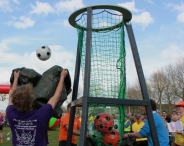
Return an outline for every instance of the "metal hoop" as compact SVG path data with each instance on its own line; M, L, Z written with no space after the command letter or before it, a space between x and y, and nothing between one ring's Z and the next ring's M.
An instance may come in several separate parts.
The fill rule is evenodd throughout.
M123 20L119 23L113 26L108 27L104 28L92 28L92 31L98 31L111 30L115 28L118 28L119 26L122 22L122 21L129 22L131 20L132 16L131 12L125 8L119 6L111 5L94 5L96 6L91 6L80 9L76 11L70 15L69 20L70 25L74 27L84 29L82 30L87 30L87 28L79 25L80 24L77 24L75 20L77 17L78 16L83 13L86 12L87 12L87 8L91 7L92 10L104 9L115 10L121 13L123 17Z

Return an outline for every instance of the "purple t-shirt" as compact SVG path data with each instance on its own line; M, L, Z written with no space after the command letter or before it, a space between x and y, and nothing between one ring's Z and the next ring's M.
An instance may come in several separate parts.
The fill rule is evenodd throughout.
M8 106L6 110L7 120L8 118L9 123L12 133L12 145L15 146L46 146L47 144L47 134L46 136L47 131L48 123L51 117L52 117L53 111L52 107L50 104L46 104L39 109L37 110L33 110L27 113L23 113L15 109L13 105Z

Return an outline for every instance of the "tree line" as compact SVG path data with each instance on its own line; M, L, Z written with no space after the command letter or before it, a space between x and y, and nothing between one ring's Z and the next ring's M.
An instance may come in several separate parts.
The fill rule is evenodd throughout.
M173 104L177 103L180 100L184 100L184 57L180 57L175 63L166 65L166 66L154 72L148 77L146 79L147 88L149 96L150 99L154 99L157 103L159 111L162 112L162 110L166 110L161 108L163 104L169 105L168 106L169 113L171 113L173 109ZM140 86L138 81L136 81L132 84L127 86L127 98L130 99L143 99L141 92Z

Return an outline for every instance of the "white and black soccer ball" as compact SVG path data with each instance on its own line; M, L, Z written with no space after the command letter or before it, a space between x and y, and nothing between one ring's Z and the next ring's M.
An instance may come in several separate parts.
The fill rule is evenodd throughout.
M45 61L49 59L51 55L51 51L49 47L47 46L43 46L39 47L36 51L36 54L37 56L40 60Z

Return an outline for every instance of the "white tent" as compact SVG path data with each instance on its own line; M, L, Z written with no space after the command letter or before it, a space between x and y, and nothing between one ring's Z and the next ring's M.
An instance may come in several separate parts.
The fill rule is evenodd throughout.
M5 113L8 103L7 101L0 101L0 111L1 113Z

